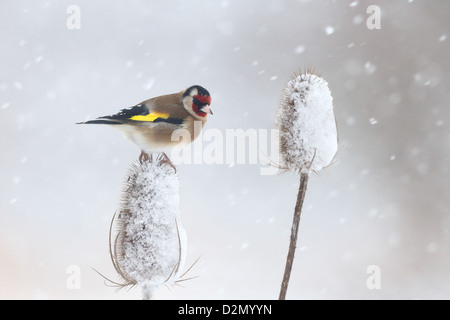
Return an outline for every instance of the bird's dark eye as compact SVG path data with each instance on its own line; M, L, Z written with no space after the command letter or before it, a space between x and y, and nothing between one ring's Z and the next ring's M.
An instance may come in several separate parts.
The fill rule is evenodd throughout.
M203 108L205 106L210 104L203 102L202 102L198 99L194 98L193 101L193 102L198 108L199 109Z
M211 103L211 98L210 96L200 95L196 95L194 96L193 97L193 103L200 107L202 107L206 105L210 105Z

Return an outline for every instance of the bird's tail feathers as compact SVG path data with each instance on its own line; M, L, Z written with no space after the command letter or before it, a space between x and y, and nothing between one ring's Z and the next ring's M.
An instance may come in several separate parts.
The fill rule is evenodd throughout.
M88 120L90 121L75 123L78 124L106 124L111 125L122 124L121 122L113 120L105 119L97 119L95 120Z

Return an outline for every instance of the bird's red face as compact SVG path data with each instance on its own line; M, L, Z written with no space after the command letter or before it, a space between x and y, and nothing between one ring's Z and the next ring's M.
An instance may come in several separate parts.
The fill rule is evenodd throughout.
M212 115L213 113L210 108L210 105L212 100L210 96L208 95L204 95L198 94L193 96L193 100L192 107L193 111L199 116L202 117L206 117L208 113Z

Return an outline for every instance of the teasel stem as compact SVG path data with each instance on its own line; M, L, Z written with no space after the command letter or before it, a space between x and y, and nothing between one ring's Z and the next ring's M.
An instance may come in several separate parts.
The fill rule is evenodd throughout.
M281 300L285 300L296 250L300 219L310 172L318 173L331 165L334 161L338 147L337 126L334 113L333 100L327 81L313 70L306 68L306 70L294 73L291 78L286 84L279 104L277 122L280 133L280 153L281 163L280 167L285 173L289 171L300 174L300 184L292 224L290 242L279 298Z
M300 175L300 184L293 219L291 230L290 242L289 249L286 262L285 269L280 292L279 296L279 300L285 300L289 282L295 255L298 233L299 226L303 204L307 188L308 179L310 174L301 172Z

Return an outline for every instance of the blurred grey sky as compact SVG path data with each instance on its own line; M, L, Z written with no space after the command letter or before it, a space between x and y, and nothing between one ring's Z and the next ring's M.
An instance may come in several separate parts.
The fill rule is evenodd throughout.
M300 229L298 248L288 293L289 299L413 299L450 298L449 206L450 114L449 104L450 4L446 1L289 1L285 0L253 1L28 1L1 1L0 6L0 61L0 126L1 138L0 199L0 299L139 299L139 290L114 292L91 267L114 279L114 271L108 255L109 222L116 209L127 168L140 152L116 130L98 126L76 126L74 122L112 113L157 95L179 91L195 83L206 87L212 95L214 116L209 119L205 129L273 129L278 98L291 73L309 64L324 75L332 91L341 142L336 164L320 175L310 178ZM162 287L157 299L277 299L283 271L299 178L293 175L262 176L258 165L223 165L180 165L181 217L188 236L187 264L202 256L190 274L199 277L171 290ZM81 11L81 30L69 30L66 25L68 5L78 5ZM381 7L381 30L369 30L366 25L368 5ZM381 290L367 289L367 267L373 265L381 267ZM66 286L68 267L74 265L81 269L81 289L72 291Z

